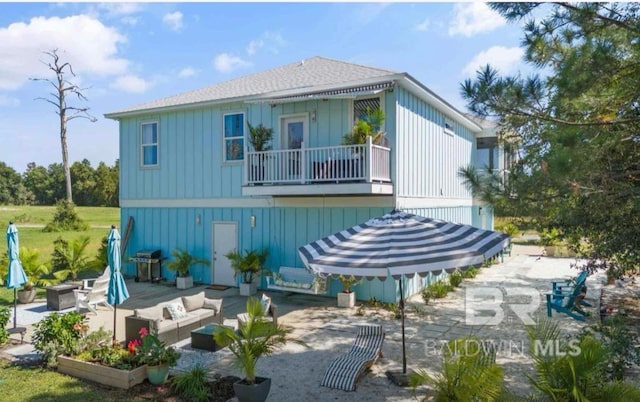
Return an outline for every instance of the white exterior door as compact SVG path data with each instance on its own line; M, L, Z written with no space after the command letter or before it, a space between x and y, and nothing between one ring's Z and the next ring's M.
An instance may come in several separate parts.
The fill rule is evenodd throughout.
M234 277L234 273L229 259L225 257L226 254L237 249L237 222L213 222L212 227L212 264L213 274L212 276L214 284L230 286L237 286L237 282Z
M308 144L308 117L305 115L299 115L297 116L283 117L281 120L281 148L284 150L289 150L293 151L284 158L283 162L284 164L283 169L286 178L292 180L299 180L301 172L301 153L302 143Z

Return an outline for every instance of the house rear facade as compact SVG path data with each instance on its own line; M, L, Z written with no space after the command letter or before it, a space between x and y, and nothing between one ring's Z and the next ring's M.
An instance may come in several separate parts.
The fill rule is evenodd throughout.
M196 282L237 286L229 261L224 256L228 251L268 249L267 268L275 272L282 266L304 268L297 251L300 246L395 209L489 229L494 225L492 209L475 201L456 173L461 166L490 164L494 169L504 169L503 156L495 140L495 128L483 126L459 111L408 74L320 57L316 57L107 114L119 122L120 150L120 203L123 228L131 217L134 222L125 254L132 257L137 250L160 249L165 257L175 248L182 248L199 257L210 259L210 265L191 268ZM378 144L370 139L363 144L342 145L344 134L351 131L356 120L379 108L386 117L378 129L386 134ZM376 299L395 303L399 295L395 281L366 281L355 289L359 300ZM249 143L249 125L273 129L271 149L258 152ZM407 296L422 289L426 281L417 277L407 281ZM328 295L341 291L339 282L332 281ZM135 264L125 264L125 274L136 275ZM174 274L163 269L163 277L172 279Z

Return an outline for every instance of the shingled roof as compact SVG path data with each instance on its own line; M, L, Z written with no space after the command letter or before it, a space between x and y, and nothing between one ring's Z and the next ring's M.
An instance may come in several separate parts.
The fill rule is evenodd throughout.
M396 71L360 65L318 56L227 81L191 91L145 103L106 114L105 117L114 117L141 112L195 105L202 103L242 100L267 96L294 95L316 91L342 88L351 85L385 81L399 77L403 74Z

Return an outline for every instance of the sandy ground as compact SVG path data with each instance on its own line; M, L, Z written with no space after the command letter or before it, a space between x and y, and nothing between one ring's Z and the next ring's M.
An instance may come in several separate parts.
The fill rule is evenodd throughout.
M366 308L364 316L356 316L356 309L342 309L335 307L335 298L304 295L273 293L274 302L278 303L281 322L296 329L294 334L307 343L309 348L290 343L272 355L261 359L257 367L258 375L272 378L272 385L268 400L272 402L325 401L403 401L414 400L411 389L396 387L384 375L387 370L402 370L402 340L401 321L393 318L390 312L380 309ZM520 395L527 395L531 390L525 375L533 373L530 359L527 355L528 345L524 321L510 306L540 304L531 317L547 316L543 294L549 290L551 280L575 276L574 259L540 257L540 249L536 247L515 247L511 257L507 257L503 263L482 269L476 278L464 281L462 286L443 299L433 300L426 306L418 294L408 301L406 319L406 356L409 369L424 368L433 374L441 365L443 341L473 335L482 340L490 340L499 345L497 361L503 368L508 389ZM358 383L356 392L347 392L320 387L325 370L331 361L348 350L360 323L382 325L386 333L382 357ZM201 291L202 287L180 292L175 289L157 285L132 283L130 293L138 295L118 308L118 339L124 339L124 316L129 315L133 308L142 307L191 292ZM502 298L501 308L505 317L499 322L482 325L467 325L465 297L471 291L488 290ZM232 321L237 313L243 311L245 299L237 295L237 288L224 291L205 290L208 297L224 297L225 318ZM586 281L589 288L587 298L595 307L587 309L591 314L586 323L595 322L599 319L599 304L603 275L593 275ZM238 375L228 351L222 350L209 368L211 374ZM568 335L574 334L585 325L566 316L554 313L553 318ZM104 309L96 316L89 316L91 328L113 327L113 312ZM418 389L418 395L426 393L427 388Z

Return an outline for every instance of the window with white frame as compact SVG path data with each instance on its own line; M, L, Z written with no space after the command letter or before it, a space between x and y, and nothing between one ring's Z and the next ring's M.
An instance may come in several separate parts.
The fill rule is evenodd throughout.
M454 127L454 121L451 119L447 117L445 117L444 122L444 129L445 133L452 134L452 136L455 132Z
M147 122L141 124L141 167L154 167L159 165L158 156L158 122Z
M373 98L358 99L353 101L353 110L354 124L358 119L363 120L368 120L372 125L375 132L379 131L381 123L374 113L372 116L372 112L381 109L381 103L379 97L375 97Z
M239 113L235 113L225 114L223 117L223 141L224 155L225 161L230 162L243 160L244 156L244 144L245 122L245 114L241 112Z

